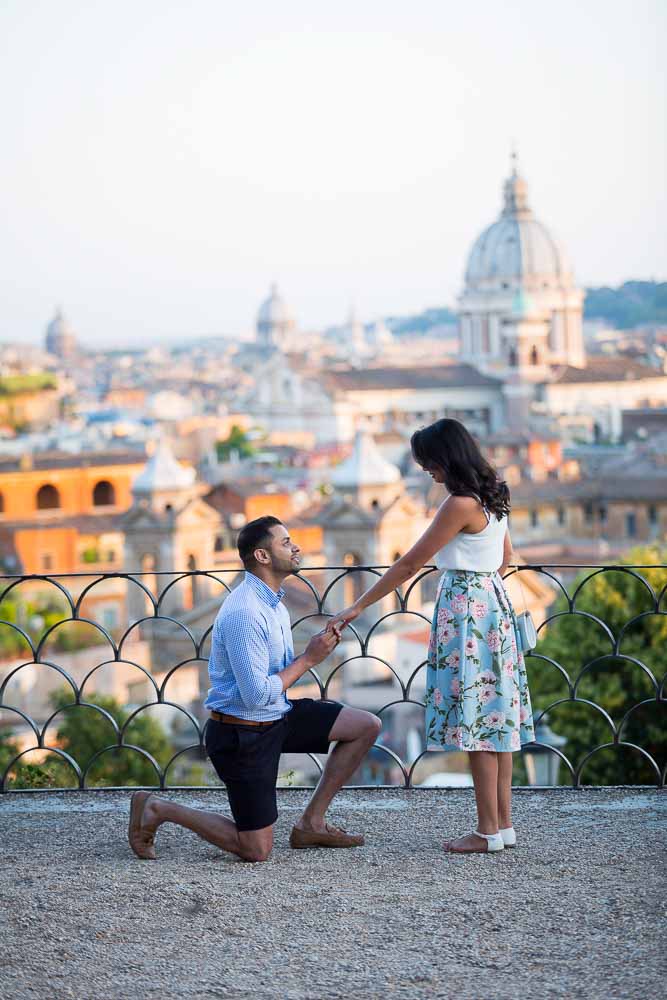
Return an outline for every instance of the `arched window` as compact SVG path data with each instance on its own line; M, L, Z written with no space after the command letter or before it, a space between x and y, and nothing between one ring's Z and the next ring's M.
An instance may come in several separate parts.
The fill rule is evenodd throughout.
M225 547L224 542L224 536L218 534L215 539L214 548L214 552L223 552Z
M109 481L103 480L96 484L93 491L93 506L107 506L114 505L116 501L114 486Z
M2 493L0 493L0 513L4 513L5 508L4 505L4 497Z
M539 355L536 346L533 346L531 350L530 359L530 363L535 366L539 364Z
M59 509L61 505L59 492L56 487L51 484L45 484L38 490L36 500L37 510Z

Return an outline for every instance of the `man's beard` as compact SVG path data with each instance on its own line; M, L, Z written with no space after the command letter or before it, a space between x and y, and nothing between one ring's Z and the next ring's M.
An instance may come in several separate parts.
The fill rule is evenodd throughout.
M299 571L301 563L301 559L277 559L276 557L272 557L272 568L274 572L290 575L297 574Z

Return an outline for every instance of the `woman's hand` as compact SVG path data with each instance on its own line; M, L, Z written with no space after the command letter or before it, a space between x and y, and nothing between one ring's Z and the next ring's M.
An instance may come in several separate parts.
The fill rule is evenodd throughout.
M362 613L362 609L355 604L353 604L334 616L328 621L326 626L327 630L333 629L337 626L342 629Z

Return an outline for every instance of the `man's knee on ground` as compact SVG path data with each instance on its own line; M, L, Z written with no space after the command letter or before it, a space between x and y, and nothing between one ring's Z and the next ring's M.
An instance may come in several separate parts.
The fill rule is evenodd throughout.
M272 853L272 846L265 847L261 846L247 846L241 848L241 856L244 861L254 863L259 863L267 861Z

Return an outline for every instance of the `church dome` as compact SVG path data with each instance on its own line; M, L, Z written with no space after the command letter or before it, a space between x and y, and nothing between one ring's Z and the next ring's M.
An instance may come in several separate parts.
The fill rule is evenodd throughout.
M504 205L500 217L480 234L469 255L465 277L466 285L469 289L496 287L519 282L524 285L536 287L561 287L572 283L571 269L565 253L547 227L535 217L528 203L527 185L514 164L512 171L504 186Z
M46 336L49 338L60 338L74 335L72 330L64 316L62 310L58 307L53 318L46 327Z
M63 358L71 357L76 352L76 336L63 314L62 310L58 307L53 318L46 327L45 340L45 347L48 353Z
M289 323L291 319L291 313L286 303L279 293L277 285L273 284L271 288L269 297L262 303L258 312L257 319L257 324L280 325Z

